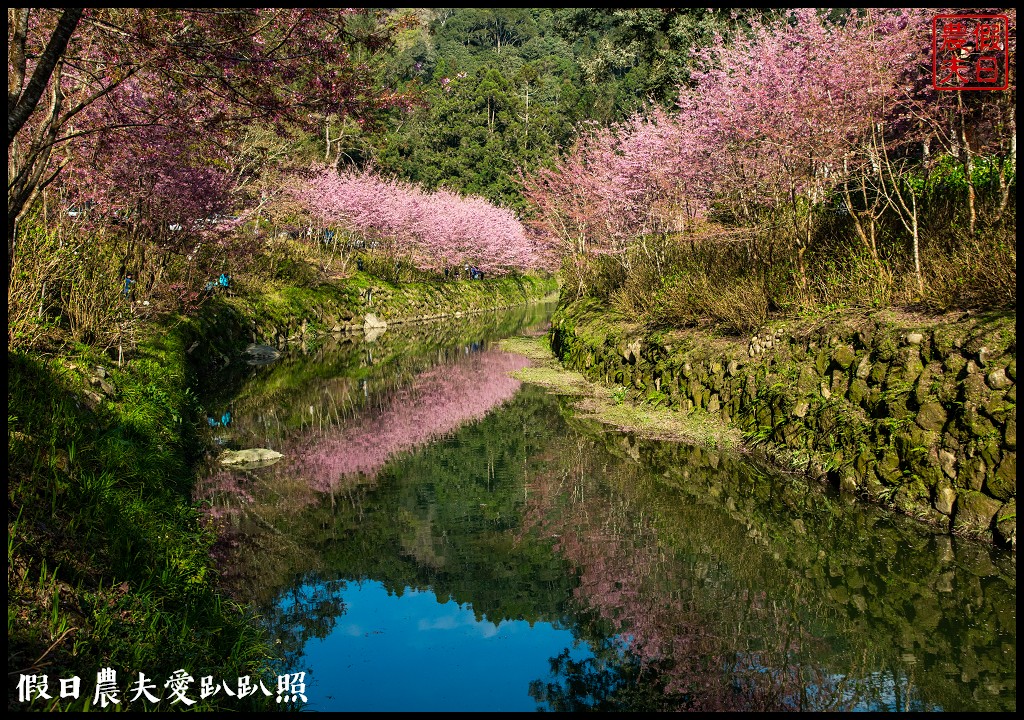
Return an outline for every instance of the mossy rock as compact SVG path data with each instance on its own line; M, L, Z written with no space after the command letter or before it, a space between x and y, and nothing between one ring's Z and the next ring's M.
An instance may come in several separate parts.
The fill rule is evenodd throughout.
M831 358L831 357L828 347L822 347L818 352L815 359L815 368L819 375L823 375L827 372Z
M882 480L888 485L897 485L901 483L902 475L899 455L893 450L887 450L883 454L879 461L875 464L875 470L881 480Z
M944 359L952 355L959 353L959 349L962 344L962 330L951 326L949 327L939 327L934 330L932 334L932 346L938 355Z
M844 371L850 368L855 358L855 354L853 348L846 344L840 344L832 351L832 361L835 366Z
M945 424L948 416L944 407L939 402L924 402L918 411L915 420L918 425L925 430L932 431L941 431Z
M986 476L987 466L984 460L978 454L973 457L969 457L961 458L957 478L958 484L963 488L978 491L982 489Z
M911 395L908 391L903 393L886 393L883 400L881 408L881 416L891 418L897 420L903 420L912 417L914 413L910 407Z
M890 370L888 381L891 382L896 378L903 383L912 384L919 378L924 369L924 365L921 360L920 354L917 347L911 346L903 348L899 351L898 361Z
M954 531L973 536L981 536L986 535L990 532L995 516L1002 506L1001 502L980 492L969 490L960 490L955 503L953 523Z
M989 390L986 384L983 376L979 373L972 373L967 376L961 384L961 400L965 403L972 403L978 405L983 404L989 395Z
M797 382L797 387L800 392L805 393L813 392L818 386L820 382L820 376L812 366L806 365L800 368L799 375Z
M914 385L914 391L915 399L920 406L929 401L934 399L933 395L937 391L941 377L941 366L937 363L931 363L925 366Z
M871 370L868 376L868 379L871 384L878 385L882 384L886 378L889 371L889 366L883 362L877 362L872 365Z
M985 491L994 498L1004 501L1008 501L1015 498L1016 488L1016 452L1007 452L999 462L994 471L987 475L984 484Z
M956 353L946 356L942 364L942 366L945 372L953 376L959 375L967 365L967 360L961 355Z
M919 479L914 479L906 482L899 487L893 497L893 504L901 511L908 514L914 514L931 509L929 492L923 481Z
M876 358L885 363L893 362L897 356L898 346L896 338L892 335L891 331L887 331L876 336L873 350Z
M995 521L996 533L997 538L1002 545L1015 550L1015 497L1002 505L996 515Z
M869 388L864 379L856 378L851 383L847 393L847 397L852 404L859 406L864 407L869 394Z
M968 439L984 439L996 433L995 425L980 412L978 408L972 404L965 404L961 418L964 428L968 434Z
M939 437L938 433L924 430L915 424L910 424L895 434L894 446L904 463L917 467L922 466L926 460L929 450L937 445Z

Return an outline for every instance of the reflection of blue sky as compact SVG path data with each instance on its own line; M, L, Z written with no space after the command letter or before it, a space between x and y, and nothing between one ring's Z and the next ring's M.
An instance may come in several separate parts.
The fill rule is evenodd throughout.
M389 594L379 582L349 583L342 593L346 609L332 633L323 640L313 639L306 644L301 670L306 670L306 709L349 711L487 711L538 710L537 704L527 693L533 680L552 681L549 659L575 644L571 633L545 622L507 621L496 623L483 619L478 621L472 608L452 601L440 602L432 592L406 590L401 597ZM583 643L570 652L575 660L592 656L589 647Z

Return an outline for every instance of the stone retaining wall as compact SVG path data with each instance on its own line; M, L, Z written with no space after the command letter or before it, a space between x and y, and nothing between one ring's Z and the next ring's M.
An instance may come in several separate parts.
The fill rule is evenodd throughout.
M1015 432L1015 315L977 315L942 322L883 315L845 317L815 322L777 322L748 338L723 338L695 331L650 333L585 301L557 310L550 333L552 349L565 366L612 386L630 386L638 400L669 405L685 412L703 411L740 426L750 440L783 451L792 464L846 492L887 504L954 533L988 538L1015 550L1016 444Z

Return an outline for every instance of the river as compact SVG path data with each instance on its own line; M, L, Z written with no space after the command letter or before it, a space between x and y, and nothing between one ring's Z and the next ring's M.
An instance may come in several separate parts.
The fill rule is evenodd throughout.
M912 519L855 503L772 469L751 454L639 439L575 415L571 400L509 376L529 361L498 349L499 338L541 332L553 306L540 304L435 323L392 327L371 342L343 338L315 348L290 348L276 364L249 367L237 362L207 384L210 441L229 449L268 447L285 455L275 464L228 469L212 463L196 492L222 530L216 557L233 595L257 607L281 654L279 673L305 673L298 708L311 711L714 710L1016 710L1016 559L1004 550L932 533Z

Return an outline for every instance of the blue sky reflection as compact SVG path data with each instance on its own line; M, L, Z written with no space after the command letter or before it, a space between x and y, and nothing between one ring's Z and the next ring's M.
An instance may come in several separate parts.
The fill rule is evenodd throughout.
M549 660L569 647L572 658L579 660L593 656L587 643L575 643L571 632L546 622L502 621L497 624L485 619L478 621L472 607L451 601L440 602L433 592L406 590L401 597L389 594L380 582L350 583L342 593L346 610L331 633L324 640L312 639L304 647L303 669L307 670L306 711L530 711L541 709L527 691L532 680L553 681Z

